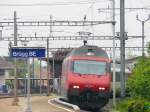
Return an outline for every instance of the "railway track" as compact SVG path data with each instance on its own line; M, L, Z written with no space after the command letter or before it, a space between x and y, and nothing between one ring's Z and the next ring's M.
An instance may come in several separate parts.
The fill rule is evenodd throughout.
M68 112L111 112L109 111L110 105L110 104L106 105L105 107L100 110L96 111L92 110L85 110L80 108L76 105L74 105L64 101L65 100L61 100L58 98L56 99L54 99L48 100L48 103L56 107L56 108L60 108ZM109 102L111 103L111 101Z
M96 111L92 110L94 111L90 110L92 111L88 110L89 111L81 109L80 110L79 112L111 112L108 110L104 110L104 109Z
M89 112L91 111L82 110L81 108L80 112Z
M89 111L83 110L82 109L78 112L110 112L106 110L93 111Z

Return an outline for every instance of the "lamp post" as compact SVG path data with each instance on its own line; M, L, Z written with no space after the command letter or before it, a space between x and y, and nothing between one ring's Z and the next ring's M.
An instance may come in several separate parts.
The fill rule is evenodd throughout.
M144 53L144 26L146 22L150 20L150 13L148 17L148 18L144 20L139 19L138 15L136 15L136 19L142 23L142 56L143 58L145 54Z

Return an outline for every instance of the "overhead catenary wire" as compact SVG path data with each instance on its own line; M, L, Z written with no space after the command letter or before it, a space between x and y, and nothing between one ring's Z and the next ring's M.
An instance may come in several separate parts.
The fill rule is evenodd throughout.
M131 8L129 7L124 9L127 10L150 10L150 9L149 5L148 7L132 7ZM114 10L111 8L100 8L98 9L99 11L104 10L102 11L107 10ZM119 11L121 9L119 8L115 8L116 11Z
M138 10L133 10L126 12L125 15L129 13L137 11ZM113 17L108 17L103 20L104 21L111 19ZM120 15L120 13L117 13L115 16L115 17Z
M14 3L16 4L12 3L1 3L0 6L51 6L64 5L73 5L86 4L90 4L94 2L91 0L92 1L86 0L86 1L82 1L70 2L60 2L46 3L29 3L31 4L27 3L29 4L25 3L27 4L23 3ZM109 0L96 0L94 1L98 3L99 2L105 2Z
M150 8L150 5L142 7L130 7L123 9L126 11L125 14L125 15L129 13L134 12L138 10L148 10L149 12ZM105 11L110 10L114 10L111 8L99 8L98 10L101 12L105 13L109 13ZM105 18L103 21L107 20L112 18L114 16L110 16L112 17ZM116 12L115 17L120 15L120 13L117 13ZM116 11L119 11L121 9L119 8L115 8Z
M93 21L93 7L96 2L96 0L91 0L93 1L87 9L86 13L85 13L83 18L84 22L87 20L87 16L90 9L91 11L91 21ZM91 33L94 37L94 30L93 25L90 26L92 30L92 34L91 32L87 32L88 33L91 35ZM86 27L85 26L83 22L83 26L82 28L83 32L81 33L83 33L85 29L85 32L88 30L84 28ZM81 35L80 33L79 35ZM105 2L106 2L106 1L105 0Z

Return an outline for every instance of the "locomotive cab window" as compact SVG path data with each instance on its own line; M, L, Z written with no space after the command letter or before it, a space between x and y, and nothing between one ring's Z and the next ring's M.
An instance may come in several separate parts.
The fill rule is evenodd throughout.
M95 61L87 60L75 60L72 65L72 69L74 73L85 74L91 74L102 75L106 73L106 62Z

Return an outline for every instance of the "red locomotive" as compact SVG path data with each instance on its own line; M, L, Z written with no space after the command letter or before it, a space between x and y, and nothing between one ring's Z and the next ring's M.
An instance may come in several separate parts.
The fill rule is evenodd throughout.
M73 103L85 108L98 109L102 107L107 103L109 99L109 95L111 84L110 66L111 62L106 52L100 48L96 46L82 45L84 46L82 46L71 51L64 60L63 63L62 68L61 87L61 94L69 100L69 102Z

